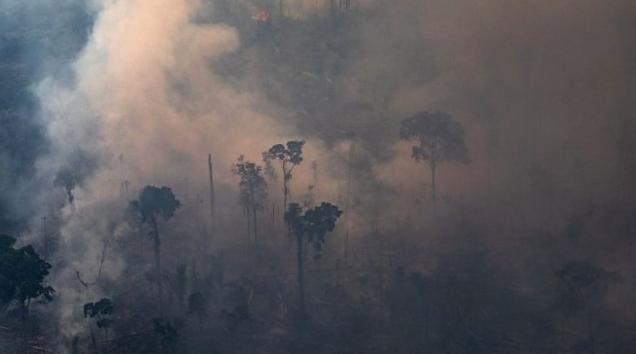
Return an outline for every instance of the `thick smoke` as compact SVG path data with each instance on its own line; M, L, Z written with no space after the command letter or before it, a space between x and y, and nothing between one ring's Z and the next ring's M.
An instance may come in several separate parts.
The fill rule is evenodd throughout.
M27 122L36 132L24 151L0 147L0 169L18 171L0 181L3 192L0 209L18 210L13 218L30 218L30 232L21 242L37 243L43 217L48 215L51 228L59 227L59 248L54 258L53 286L59 290L58 315L64 334L70 337L85 329L76 323L80 304L108 292L105 288L81 286L76 273L89 284L99 277L102 285L121 278L130 260L114 250L127 226L120 221L127 204L147 184L171 186L185 207L169 227L171 234L193 238L205 228L208 152L214 157L218 196L219 244L237 244L232 231L241 216L230 166L240 154L257 163L268 146L296 138L307 140L305 161L293 177L293 197L299 201L312 181L311 160L320 166L319 198L352 208L346 217L354 241L372 230L386 237L418 237L402 261L414 259L412 267L430 271L434 251L484 246L502 263L522 275L543 271L565 260L588 259L609 269L620 269L631 261L627 249L614 249L626 238L623 225L615 225L603 206L629 209L636 193L635 110L631 94L636 88L636 53L633 48L635 5L629 0L452 1L430 0L351 0L351 10L332 9L330 1L284 0L285 18L279 18L278 1L218 0L104 0L82 5L70 0L62 2L70 19L57 19L55 48L33 46L14 62L34 62L21 89L36 97L11 100L29 103L23 116L39 110L40 124ZM398 140L399 121L423 110L448 112L464 126L471 164L444 164L439 171L440 215L432 218L429 170L410 158L410 144ZM31 22L51 7L3 1L2 13L20 13ZM66 170L78 176L71 204L59 177ZM555 237L572 228L572 219L583 219L578 242ZM261 26L253 18L266 8L272 22ZM634 285L627 281L617 291L626 293ZM15 129L20 139L31 139L23 130ZM3 99L1 119L9 115ZM12 106L11 115L23 114ZM522 280L527 289L533 279Z
M228 167L242 154L258 162L263 151L273 144L300 137L292 126L282 124L271 116L290 114L267 102L258 93L240 92L221 82L210 66L221 57L236 50L241 43L236 30L226 25L193 23L193 18L200 8L198 2L186 0L154 1L109 1L101 4L88 42L72 66L73 81L69 82L51 77L41 82L36 89L51 146L50 153L38 162L40 178L52 184L61 168L77 172L79 166L95 166L82 175L73 191L75 200L61 211L59 258L65 259L56 273L54 285L61 290L62 304L77 308L76 300L69 298L78 287L76 272L81 269L83 276L115 280L121 276L125 261L114 252L102 266L102 254L113 241L126 204L146 184L171 186L184 204L195 204L201 195L207 195L207 153L213 153L221 200L235 205L234 188L226 190L235 180ZM308 161L321 157L320 142L309 140L305 154ZM72 323L73 311L62 309L62 323ZM129 195L122 200L120 189L125 180L129 183ZM225 204L221 213L232 213ZM187 227L180 232L196 231ZM304 184L301 178L297 183L299 187Z

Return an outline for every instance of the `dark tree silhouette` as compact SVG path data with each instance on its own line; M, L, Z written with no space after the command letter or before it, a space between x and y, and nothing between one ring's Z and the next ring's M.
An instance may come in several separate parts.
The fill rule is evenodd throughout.
M143 218L139 209L139 201L130 201L124 213L124 217L126 221L132 227L136 228L138 234L139 240L139 250L140 262L143 262L144 258L144 233L143 226L144 222Z
M182 331L184 324L182 320L177 318L170 320L158 318L152 319L152 322L154 331L159 338L161 344L161 348L166 348L168 352L173 353L178 353L178 348L180 340L182 335ZM164 352L162 349L160 352Z
M75 198L74 191L76 187L81 185L82 181L88 177L97 166L97 158L82 150L77 150L72 153L68 162L60 167L53 182L55 187L63 187L66 193L68 202L73 208Z
M22 333L24 346L27 342L26 335L26 322L30 304L33 299L43 298L47 301L52 301L53 288L44 284L44 281L49 272L51 265L40 258L31 245L19 248L14 248L15 238L5 235L0 235L0 309L5 309L10 303L17 303L20 310L20 314L22 323Z
M154 244L156 279L160 311L163 312L163 293L160 257L160 236L157 224L157 216L161 215L166 221L173 217L175 212L181 205L170 188L164 186L160 188L153 186L146 186L141 192L137 201L131 202L134 208L136 208L140 214L144 223L148 223L152 228L151 236L153 236Z
M431 181L433 205L436 208L436 173L439 163L456 161L466 164L470 162L467 151L464 139L464 130L460 123L452 119L450 115L444 112L429 112L425 111L416 113L415 115L402 121L399 134L401 139L411 141L415 141L418 143L412 147L412 158L418 161L428 161L431 172Z
M49 272L51 265L42 259L40 257L31 245L15 249L14 247L16 239L10 236L4 235L0 235L0 304L7 304L14 302L18 304L22 313L23 319L28 313L29 305L33 299L42 298L48 300L52 300L53 288L44 284L44 281Z
M239 188L239 200L246 213L249 231L250 217L253 228L254 238L255 245L258 241L257 211L262 211L264 208L264 204L267 198L267 183L262 174L262 168L254 163L245 160L242 154L238 159L236 164L232 165L232 172L240 177Z
M182 310L184 307L185 300L188 282L187 271L187 266L184 264L179 264L176 268L174 274L172 278L172 287L176 295L179 310Z
M67 195L67 199L70 205L74 205L74 196L73 192L75 188L79 183L79 177L74 173L70 170L66 169L63 169L57 172L54 182L54 186L63 187Z
M98 328L103 330L104 334L104 340L108 342L108 330L112 324L113 305L111 300L107 298L103 298L95 303L92 302L84 304L83 308L84 318L88 318L96 320L96 324ZM91 340L95 352L97 352L97 342L95 338L92 325L89 325Z
M322 247L326 240L326 234L334 230L338 218L342 215L342 211L336 206L330 203L324 202L321 205L305 211L296 203L290 203L287 211L285 214L285 221L290 231L296 236L297 244L297 260L298 280L299 302L301 315L305 314L304 262L303 245L306 240L311 244L315 252L315 258L319 257Z
M304 141L295 140L293 141L288 141L286 145L280 144L276 144L263 154L263 159L266 164L271 163L272 160L276 160L280 161L281 169L283 173L283 206L287 206L289 195L289 183L292 178L293 169L303 161L302 153L302 149L305 143Z
M273 192L272 187L278 184L278 176L274 168L272 161L269 157L269 152L267 151L262 153L264 165L263 171L269 185L270 191ZM276 204L275 198L270 198L271 202L271 210L272 224L276 224L277 205Z

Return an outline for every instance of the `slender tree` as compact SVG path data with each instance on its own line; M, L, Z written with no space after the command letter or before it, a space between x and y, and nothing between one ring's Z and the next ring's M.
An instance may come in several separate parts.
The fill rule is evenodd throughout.
M104 335L104 340L108 342L108 331L113 321L112 316L114 308L111 300L107 298L103 298L95 303L92 302L84 304L83 308L84 318L89 318L95 320L97 327L103 331ZM95 352L98 352L97 343L93 330L93 326L89 322L89 327L92 344Z
M168 220L174 216L174 214L181 204L176 198L171 189L166 187L145 186L139 196L138 201L130 202L135 205L141 216L144 223L149 224L152 228L151 235L154 241L155 265L157 287L159 302L160 312L163 312L163 295L160 256L160 248L161 242L157 222L157 217L162 216L164 220Z
M464 130L460 123L452 119L449 114L442 112L429 112L425 111L416 113L415 115L402 121L399 135L401 139L411 141L416 141L417 144L412 147L412 158L419 162L422 161L428 161L431 173L431 184L432 196L434 211L436 207L436 175L438 164L445 162L460 162L466 164L470 162L464 140Z
M125 219L131 227L136 229L139 239L139 254L140 258L139 261L143 263L144 257L144 235L143 226L144 222L143 218L139 209L139 202L137 200L129 202L124 214Z
M237 163L232 166L233 173L240 177L239 186L239 200L242 206L245 208L248 219L249 226L251 216L252 227L254 234L254 243L258 242L257 212L264 210L264 204L267 198L267 183L262 174L262 167L248 161L242 155L238 158Z
M278 183L278 176L275 170L271 159L268 151L262 153L263 159L264 165L265 163L264 170L264 174L266 177L271 188ZM277 207L275 199L273 196L274 193L270 193L272 194L271 201L271 210L272 224L275 225L276 223L276 219Z
M263 159L266 164L274 160L280 161L281 168L283 175L283 206L287 206L289 196L290 192L289 187L289 182L291 181L293 169L303 161L302 150L305 143L304 141L296 140L286 142L286 145L280 144L276 144L263 154Z
M214 240L215 236L216 228L215 205L216 200L215 195L214 179L213 166L212 155L211 152L208 156L208 161L209 183L209 188L210 210L210 225L211 239ZM209 241L210 240L206 240L206 249L208 245Z
M288 209L285 214L285 221L290 231L296 236L297 246L296 252L297 260L297 275L299 299L299 303L301 316L305 315L305 294L304 271L304 256L303 247L305 242L309 242L315 252L315 258L319 258L322 247L326 240L326 234L334 230L338 218L342 215L342 211L336 206L330 203L324 202L321 205L305 211L296 203L290 203Z

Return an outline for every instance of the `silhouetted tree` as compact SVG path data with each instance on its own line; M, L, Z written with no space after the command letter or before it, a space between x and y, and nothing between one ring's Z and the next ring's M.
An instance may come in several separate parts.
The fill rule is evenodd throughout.
M288 141L286 145L280 144L276 144L263 154L263 159L266 164L274 160L280 161L281 167L283 174L283 206L286 207L287 205L289 194L289 182L292 178L293 169L303 161L302 153L302 149L305 143L304 141L296 141Z
M52 295L55 291L52 287L44 285L44 281L49 272L51 265L40 258L40 257L31 245L23 247L17 249L13 247L16 241L13 237L5 235L0 235L0 303L5 305L15 301L19 306L22 312L23 317L27 315L31 301L41 297L47 300L52 300Z
M74 193L75 188L81 184L83 180L87 178L97 166L97 161L96 157L82 150L75 150L70 156L68 161L58 169L54 182L54 186L59 187L63 187L66 193L69 204L73 207L75 198Z
M138 235L139 239L139 243L140 261L144 262L143 261L144 255L144 237L143 226L144 222L143 218L139 209L139 203L137 200L129 202L124 215L125 219L132 227L136 228Z
M267 198L267 183L265 179L262 175L262 167L255 164L244 159L242 154L238 159L236 164L232 166L233 173L240 177L239 188L239 200L246 212L249 226L251 215L254 234L254 242L257 243L258 237L257 212L264 210L264 203Z
M169 320L158 318L152 320L154 332L159 336L160 342L162 348L167 348L169 353L178 353L178 347L180 339L183 326L183 321L177 318ZM163 353L163 350L159 351Z
M425 111L416 113L415 115L402 121L400 131L400 138L404 140L413 141L418 143L412 147L412 157L417 161L428 161L431 172L431 176L432 196L434 209L436 205L436 171L439 164L443 162L450 162L454 161L467 164L469 161L467 150L464 139L464 130L460 123L452 119L449 114L442 112L429 112Z
M268 158L270 153L267 151L262 153L263 159L264 165L265 163L264 169L264 173L269 183L270 188L278 183L278 177L272 163L272 159ZM276 208L277 210L276 202L272 196L271 201L271 209L272 223L275 224L276 222Z
M177 298L178 307L181 312L184 307L186 292L188 283L187 272L187 266L184 264L179 264L176 268L173 278L172 286Z
M88 318L96 320L96 324L98 328L103 330L104 334L104 340L108 342L108 330L112 323L113 305L111 300L107 298L103 298L95 303L92 302L84 304L83 308L84 318ZM93 331L93 327L89 324L91 339L95 352L98 350L97 345Z
M23 341L26 346L26 321L31 301L39 298L43 298L47 301L52 301L53 288L44 284L44 281L49 272L51 265L40 258L31 245L15 249L14 247L16 239L10 236L4 235L0 235L0 306L4 308L12 303L17 303L19 308L22 322Z
M59 187L63 187L67 195L67 199L70 205L74 205L74 196L73 191L80 181L78 176L72 171L68 169L62 169L58 171L58 172L54 181L54 185Z
M321 205L305 211L296 203L290 203L288 209L285 214L285 221L290 231L296 236L297 244L297 259L298 281L299 301L301 317L305 312L304 262L303 246L305 240L311 244L315 252L315 258L319 257L324 243L326 234L334 230L338 218L342 215L342 211L336 206L330 203L323 202Z
M153 186L145 186L139 196L138 201L130 202L136 204L136 207L140 214L144 223L148 223L153 228L151 233L154 243L156 278L159 301L160 311L163 311L163 295L160 256L160 237L157 222L157 216L161 215L166 221L173 217L175 212L181 205L170 188L164 186L160 188Z

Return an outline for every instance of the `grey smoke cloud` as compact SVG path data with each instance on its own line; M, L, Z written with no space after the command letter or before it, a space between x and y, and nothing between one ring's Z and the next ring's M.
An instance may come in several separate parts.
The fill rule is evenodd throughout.
M213 151L223 199L233 201L235 181L228 168L240 153L257 162L266 147L293 137L309 139L306 162L317 159L328 172L320 189L325 199L336 199L337 179L346 179L347 134L354 131L358 143L354 174L356 214L353 220L359 232L380 209L390 207L390 217L411 213L425 203L426 170L409 159L409 145L396 140L399 121L420 110L446 110L465 125L472 166L445 166L440 173L442 196L472 198L473 204L484 205L489 175L501 207L512 211L537 209L544 214L548 191L561 211L601 197L619 186L621 168L634 157L619 158L616 139L624 134L631 139L634 135L632 92L634 88L633 18L636 7L631 1L467 1L416 0L355 2L360 12L343 19L342 27L334 30L328 21L316 25L316 32L324 35L333 65L321 75L306 71L297 77L299 87L285 82L282 95L271 85L272 67L259 64L263 57L230 22L193 22L211 2L180 0L93 1L87 11L96 17L84 47L70 66L42 58L42 71L51 73L34 87L51 149L37 161L36 183L49 190L60 167L70 165L79 152L99 166L78 186L76 206L61 209L61 256L72 260L54 276L57 287L72 289L61 294L60 320L71 324L79 300L73 272L80 267L88 274L96 274L104 242L116 236L122 208L119 190L121 180L131 181L131 195L146 183L174 186L178 197L192 201L206 188L206 156ZM325 3L287 1L291 11L298 20L314 21L313 14L325 14ZM112 280L120 277L126 260L110 252L103 276ZM46 12L32 2L2 2L2 11L25 11L35 17ZM277 49L298 58L311 43L296 43L292 32ZM311 179L308 162L294 176L295 196L300 196ZM319 88L310 99L319 102L312 111L296 95L307 82ZM223 71L224 59L246 62L237 78ZM59 191L38 195L42 205L59 205L65 196ZM505 202L520 196L515 210ZM69 336L82 329L76 326L67 328ZM237 216L224 205L229 221ZM55 6L70 6L78 3L68 0Z

